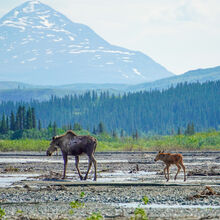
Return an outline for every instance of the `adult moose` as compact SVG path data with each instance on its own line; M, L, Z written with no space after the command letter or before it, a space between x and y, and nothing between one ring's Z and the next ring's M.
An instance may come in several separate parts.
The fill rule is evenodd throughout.
M63 135L53 137L49 147L46 152L47 156L51 156L53 152L57 150L57 148L60 148L62 153L64 162L64 166L63 179L65 179L66 175L66 171L68 159L68 155L72 155L75 156L75 164L81 181L82 180L86 180L89 172L93 162L95 172L94 173L94 180L95 182L97 178L96 165L97 163L94 157L95 149L96 151L97 141L94 137L90 136L77 136L73 131L69 130ZM83 154L87 154L87 155L89 159L88 168L85 176L84 179L78 167L79 161L79 156Z
M168 153L164 153L164 151L159 151L154 160L155 161L161 160L162 161L166 164L166 168L165 166L164 171L165 178L169 181L169 168L171 164L175 164L178 168L177 172L174 179L175 181L177 178L177 176L182 166L182 168L184 172L184 181L186 181L185 166L183 164L183 158L181 154L174 154ZM167 171L167 177L166 174L166 169Z

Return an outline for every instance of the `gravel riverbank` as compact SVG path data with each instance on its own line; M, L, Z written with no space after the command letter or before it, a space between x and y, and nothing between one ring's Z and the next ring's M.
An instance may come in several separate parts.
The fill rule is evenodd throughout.
M103 217L108 218L128 218L133 216L134 210L139 206L145 210L150 219L158 218L162 219L181 218L191 218L195 219L208 218L220 218L220 197L214 196L210 196L206 198L202 198L191 200L187 198L195 194L202 191L204 187L187 186L169 187L149 187L132 186L128 187L118 187L110 186L106 187L100 186L77 187L53 186L30 187L26 186L18 189L14 188L0 189L0 194L1 208L5 210L7 219L13 219L20 218L20 216L28 216L29 218L46 219L58 219L62 218L73 219L85 218L89 216L94 212L100 212ZM83 207L75 208L71 208L70 203L78 200L79 204L84 204ZM147 196L149 199L148 205L145 205L142 200L143 196ZM214 191L218 191L219 187L213 187ZM80 195L83 191L84 196L82 199ZM74 213L70 213L72 209Z
M178 180L174 182L173 178L176 171L175 167L171 169L171 177L170 184L166 184L162 171L163 167L162 163L154 163L153 160L155 153L129 153L119 154L109 153L96 155L98 163L98 184L93 186L91 180L82 182L85 186L70 184L73 183L78 183L78 177L75 171L73 161L70 160L68 167L66 182L61 180L62 168L62 157L56 157L48 158L41 155L26 156L25 152L22 156L14 155L0 154L0 184L12 175L12 179L16 176L20 177L25 175L29 177L11 184L10 187L2 185L0 188L0 208L5 211L4 219L86 219L94 213L99 213L106 219L129 219L133 216L136 208L144 209L149 219L220 219L220 181L219 176L220 162L218 158L220 153L200 153L192 152L184 157L188 175L186 183L183 182L183 174L179 175ZM211 194L207 190L207 195L199 196L206 189L206 185L210 185L215 194ZM84 157L80 163L80 167L84 172L87 166L87 162ZM146 206L142 199L145 195L149 200ZM148 183L145 185L134 185L137 183ZM112 183L108 185L102 185L99 183ZM89 177L91 179L93 175L92 171Z

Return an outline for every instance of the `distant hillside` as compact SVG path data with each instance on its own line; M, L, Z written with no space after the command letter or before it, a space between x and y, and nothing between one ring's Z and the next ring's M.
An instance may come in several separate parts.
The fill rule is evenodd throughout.
M64 90L48 89L41 88L39 89L35 88L33 88L28 89L16 89L4 90L0 90L0 101L11 101L15 102L20 101L24 101L28 102L32 100L37 100L41 101L50 99L52 95L60 97L62 97L69 94L69 92Z
M113 93L115 94L124 93L124 91L121 91L114 89L109 88L105 89L104 88L98 89L82 89L70 90L66 89L38 88L31 88L29 89L20 89L0 90L0 102L3 101L14 101L12 102L23 101L28 102L32 100L36 100L41 101L49 100L52 96L60 97L64 97L66 95L75 95L75 94L79 95L84 93L87 91L96 91L98 94L102 92L107 91L111 94Z
M202 69L200 69L189 71L181 75L171 77L163 79L148 83L137 84L137 85L127 87L128 91L133 91L148 90L157 89L161 90L162 89L166 89L172 86L174 86L174 87L179 83L187 82L190 83L194 82L198 82L202 83L208 81L213 81L220 80L220 66L217 66L217 67Z
M3 90L16 89L32 88L36 87L38 86L34 86L32 85L19 82L7 81L0 81L0 90Z
M0 82L0 101L11 101L15 102L20 101L25 101L27 102L33 100L43 101L51 98L51 96L64 97L62 96L68 95L81 94L86 92L87 91L95 91L98 93L105 91L107 91L110 93L116 93L114 94L124 93L127 89L129 85L123 84L76 84L56 86L39 86L27 84L16 82Z
M102 89L105 90L110 89L122 91L123 89L124 91L131 85L125 84L109 84L111 83L101 84L83 83L70 84L53 86L52 85L48 85L42 86L40 85L28 84L20 82L8 81L0 81L0 90L22 89L55 89L79 91L94 90L98 90Z
M115 94L127 92L132 92L144 90L152 90L159 89L157 90L167 89L171 87L171 86L175 87L178 83L182 83L186 82L190 83L194 82L198 82L202 83L208 81L213 81L220 80L220 66L212 68L204 69L200 69L187 72L184 74L155 81L150 83L146 83L134 85L120 84L101 84L83 83L54 86L42 86L27 84L16 82L0 82L0 101L9 101L7 100L16 101L29 101L35 99L40 101L47 100L53 95L60 97L66 95L77 94L81 94L85 92L94 90L97 92L108 91Z
M108 83L104 84L100 84L84 83L77 83L75 84L63 85L59 86L55 86L54 88L61 89L75 90L79 91L96 90L111 90L126 91L127 89L130 85L126 84L113 84Z

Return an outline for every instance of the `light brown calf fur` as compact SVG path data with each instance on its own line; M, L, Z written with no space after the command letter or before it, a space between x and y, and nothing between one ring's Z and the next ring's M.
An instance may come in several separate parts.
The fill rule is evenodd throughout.
M164 171L165 178L169 181L169 168L171 164L175 164L178 168L177 172L174 179L175 181L177 178L177 176L182 166L182 168L184 172L184 181L186 181L185 165L184 167L183 162L183 158L181 154L176 154L166 153L159 151L154 160L155 161L161 160L162 161L166 164L166 168L165 166ZM166 169L167 171L167 177L166 174Z

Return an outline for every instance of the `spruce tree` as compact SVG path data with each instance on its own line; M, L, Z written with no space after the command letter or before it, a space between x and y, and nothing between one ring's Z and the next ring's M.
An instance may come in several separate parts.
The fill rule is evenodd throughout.
M113 138L117 138L117 134L115 130L113 130L112 135Z
M21 126L21 130L24 130L25 129L26 121L26 111L25 106L22 106L21 109L21 123L22 121Z
M15 130L21 130L22 125L21 127L22 121L21 108L20 104L19 106L16 113L16 119L15 126Z
M52 128L52 122L50 121L47 128L49 129Z
M13 111L11 111L10 120L10 130L15 131L16 130L15 125L16 127L15 122L15 117Z
M195 133L194 123L192 122L190 126L190 135L194 135Z
M57 134L57 127L56 122L54 122L52 128L52 136L56 136Z
M82 130L82 128L80 124L78 123L74 123L73 128L73 130L78 131Z
M42 128L41 122L39 118L38 123L38 130L40 131Z
M31 110L32 114L32 128L36 129L37 125L36 127L36 121L35 110L32 106Z
M120 136L122 139L124 136L124 131L125 130L121 129Z
M185 131L185 135L194 135L195 133L194 123L189 123L188 122L187 127Z
M181 135L181 129L182 128L178 127L177 135Z
M190 128L191 130L190 126L191 128L190 123L189 124L188 122L187 127L184 133L186 135L190 135Z
M2 119L1 122L1 133L3 134L7 133L7 126L5 114L3 113Z
M92 133L95 134L96 134L96 129L94 125Z
M6 118L6 128L7 132L10 130L9 119L8 115Z
M26 118L25 122L26 120L26 124L25 128L28 129L32 129L33 128L32 121L33 123L32 118L32 112L30 107L29 107L26 113Z
M99 134L104 133L105 129L104 131L104 126L102 122L101 121L98 125L98 133L101 133Z
M138 131L136 129L135 136L136 141L137 140L139 136L138 135Z

